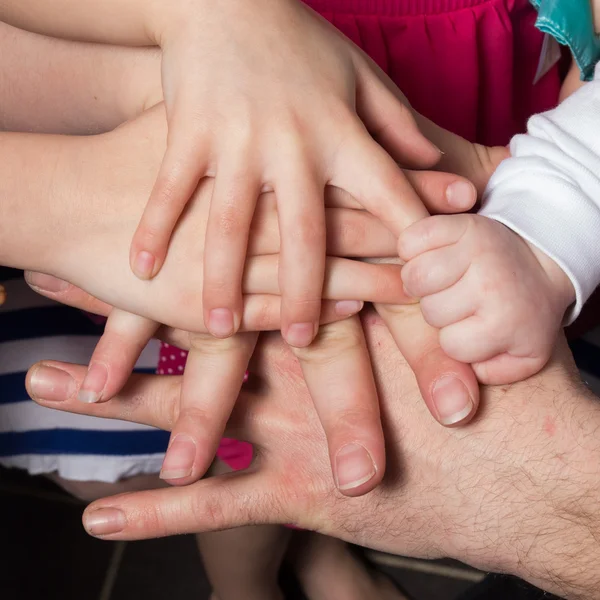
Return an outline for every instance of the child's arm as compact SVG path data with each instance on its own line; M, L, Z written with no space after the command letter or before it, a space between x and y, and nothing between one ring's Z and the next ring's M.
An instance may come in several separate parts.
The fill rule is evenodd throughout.
M600 282L600 137L600 67L596 67L595 79L576 92L553 111L535 116L530 120L527 135L516 136L511 143L512 158L502 163L490 181L480 213L504 223L555 261L570 278L576 292L576 303L567 321L575 320L585 302Z
M148 106L160 101L162 97L160 81L160 52L149 48L140 49L65 41L28 32L0 22L0 130L46 133L87 134L112 130L121 123L138 115Z
M407 222L425 214L421 203L395 163L431 167L441 155L419 132L406 105L390 91L389 83L364 54L298 0L232 0L207 4L204 0L149 1L141 0L60 0L50 3L39 0L0 0L0 17L21 27L57 36L125 44L159 44L163 50L162 81L169 125L168 145L149 203L134 237L130 257L132 270L142 279L151 279L161 269L175 224L201 178L216 176L216 188L211 203L204 274L204 319L213 334L225 338L239 328L242 301L241 283L250 227L258 195L262 189L276 189L282 235L282 333L293 346L309 345L317 331L323 282L325 239L323 192L328 183L344 189L397 234ZM393 159L374 141L370 131L394 154Z

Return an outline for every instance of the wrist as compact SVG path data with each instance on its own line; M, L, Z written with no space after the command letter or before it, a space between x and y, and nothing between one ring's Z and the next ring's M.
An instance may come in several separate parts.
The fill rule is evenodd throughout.
M482 569L516 575L547 591L570 598L600 599L600 527L600 442L596 439L600 425L600 410L595 397L576 383L565 385L565 372L550 366L542 374L500 391L503 397L487 398L488 414L482 415L482 424L490 438L489 443L480 435L478 448L464 448L472 454L495 452L492 460L484 461L494 468L463 475L468 491L446 521L461 525L460 531L450 527L448 554ZM537 410L523 409L514 427L507 431L500 431L499 426L504 423L501 405L507 403L527 404ZM550 413L539 409L543 406L551 408ZM546 401L535 400L541 394ZM547 402L550 394L556 402ZM491 387L492 395L499 393ZM503 443L496 443L501 435ZM474 458L474 465L482 464Z
M549 296L553 299L558 313L563 316L569 307L575 303L576 299L576 294L575 289L571 280L561 267L551 258L533 244L526 241L527 244L539 263L541 267L546 275L549 285Z

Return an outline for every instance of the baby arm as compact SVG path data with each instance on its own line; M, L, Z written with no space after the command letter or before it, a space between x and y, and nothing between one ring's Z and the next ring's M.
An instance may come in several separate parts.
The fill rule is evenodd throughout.
M407 262L402 272L407 292L421 298L424 315L431 324L439 328L442 347L454 358L473 363L480 380L490 383L506 383L527 377L543 367L547 359L556 333L563 322L572 323L600 280L600 81L598 67L595 78L554 110L534 117L529 122L527 135L516 136L511 143L512 157L502 163L490 181L479 214L426 219L406 230L399 241L400 256Z

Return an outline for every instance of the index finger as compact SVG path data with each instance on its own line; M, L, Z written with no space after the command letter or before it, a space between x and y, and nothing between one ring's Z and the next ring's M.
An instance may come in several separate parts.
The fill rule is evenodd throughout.
M377 310L389 329L399 349L414 373L422 396L429 410L436 420L445 426L453 426L465 424L475 415L479 402L479 389L476 377L470 365L459 362L447 356L440 347L438 331L426 323L421 312L419 305L396 306L384 305L376 305Z

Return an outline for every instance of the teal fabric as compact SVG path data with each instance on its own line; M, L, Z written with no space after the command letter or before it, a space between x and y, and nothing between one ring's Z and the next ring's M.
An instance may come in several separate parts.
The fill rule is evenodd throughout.
M591 0L529 0L539 12L535 26L543 32L551 35L561 44L569 47L581 71L583 80L589 80L593 77L595 65L600 61L600 38L595 32L592 13Z

